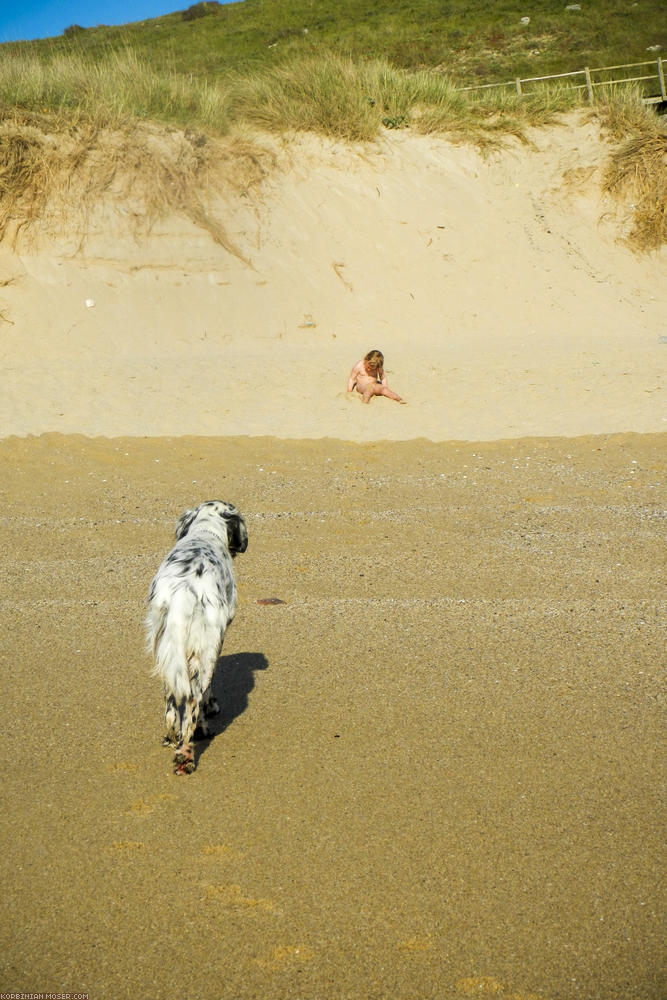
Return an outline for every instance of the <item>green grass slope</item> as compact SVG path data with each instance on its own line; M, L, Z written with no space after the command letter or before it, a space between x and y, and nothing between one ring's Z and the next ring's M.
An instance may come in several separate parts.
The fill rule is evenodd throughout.
M73 25L57 38L2 46L8 52L28 52L46 60L57 54L77 52L98 59L113 50L130 47L157 70L202 75L218 79L233 70L275 66L296 58L332 52L357 59L384 59L393 66L411 70L438 67L459 84L485 83L520 77L545 75L582 68L640 61L654 57L649 47L661 44L667 50L667 6L659 0L583 0L578 11L562 0L409 0L244 0L231 4L199 3L181 12L120 27L77 28Z

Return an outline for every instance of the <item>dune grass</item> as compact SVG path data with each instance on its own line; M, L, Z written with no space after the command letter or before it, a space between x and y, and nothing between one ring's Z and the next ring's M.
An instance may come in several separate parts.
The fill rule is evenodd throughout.
M370 140L383 128L414 127L421 131L479 135L487 129L500 135L503 116L507 116L508 132L517 132L517 123L538 124L577 102L576 93L562 88L540 90L519 101L513 92L497 91L468 94L458 89L446 75L434 70L405 71L381 59L357 61L337 55L311 56L292 63L241 74L233 73L218 81L156 70L130 49L109 52L99 61L90 61L81 54L59 55L46 62L31 54L10 54L0 64L0 106L26 114L53 114L56 119L84 120L98 127L115 127L132 120L149 120L176 126L204 129L218 135L227 135L232 127L244 123L271 131L310 131L343 139Z
M65 219L68 231L86 233L90 216L104 201L124 205L125 219L136 234L148 232L156 220L174 212L188 218L233 255L246 259L229 238L225 226L211 206L212 188L229 196L244 195L256 188L274 167L275 155L266 146L238 132L212 140L204 131L168 128L128 116L92 118L84 113L60 115L18 111L0 120L0 239L12 244L29 234L32 224L39 220L41 228L59 227Z
M628 236L630 245L641 251L656 250L667 242L667 135L654 133L634 137L626 141L612 155L605 179L605 188L613 194L622 195L627 192L632 199L634 218Z
M602 95L592 112L614 144L602 181L603 191L631 206L632 216L626 239L629 245L640 252L655 250L667 243L667 130L659 118L637 99L637 91Z
M221 166L233 190L251 186L266 170L271 157L262 141L237 138L244 131L283 133L306 131L342 140L371 141L385 129L409 128L420 133L439 134L486 149L496 147L510 135L525 141L528 128L546 124L583 102L582 92L566 87L540 87L521 97L510 89L463 91L438 69L402 69L383 59L355 59L335 53L306 55L290 62L227 73L217 79L160 69L130 48L108 49L94 60L82 50L53 51L47 60L30 50L7 49L0 70L0 234L19 230L42 213L48 200L76 176L90 200L119 185L121 175L144 199L147 219L175 209L189 215L225 245L226 235L206 211L208 177ZM643 214L638 213L636 246L646 249L664 243L664 159L660 155L660 125L636 95L602 94L595 111L617 149L606 183L609 192L626 192L632 176L641 177ZM156 125L170 138L161 144L156 139Z
M212 84L204 79L156 71L131 49L108 52L100 61L93 61L79 53L58 54L46 62L32 54L9 53L0 63L0 107L28 113L54 114L56 118L85 119L99 127L116 126L131 119L160 121L169 124L210 128L221 135L229 131L227 88L221 83Z
M383 60L353 61L347 58L329 55L326 59L315 57L301 60L293 66L283 66L246 75L232 89L233 116L270 131L309 131L351 140L372 140L383 129L411 128L421 133L446 134L458 140L472 142L482 148L498 143L503 136L514 135L523 138L526 127L547 123L556 114L572 108L581 101L576 91L563 88L544 89L521 100L516 94L500 91L468 94L457 88L447 76L432 70L404 71Z

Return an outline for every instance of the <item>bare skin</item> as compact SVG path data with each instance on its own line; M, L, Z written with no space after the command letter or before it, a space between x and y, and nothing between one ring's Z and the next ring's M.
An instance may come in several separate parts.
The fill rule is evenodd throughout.
M369 371L363 359L353 367L348 380L347 391L352 392L356 386L356 391L362 395L362 402L368 404L373 396L385 396L400 403L405 402L401 397L388 387L386 377L383 372L378 382L378 372Z

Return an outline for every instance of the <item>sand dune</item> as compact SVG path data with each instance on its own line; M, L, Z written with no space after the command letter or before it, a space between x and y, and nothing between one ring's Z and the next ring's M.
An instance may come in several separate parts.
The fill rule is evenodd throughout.
M372 146L351 148L312 138L298 138L278 152L281 165L253 198L222 199L217 212L249 266L217 245L207 232L180 218L165 219L142 239L131 235L124 206L105 206L79 230L65 222L58 231L43 232L36 252L2 253L0 266L7 282L0 291L3 324L0 433L82 432L93 435L139 434L274 435L287 438L482 440L524 436L665 430L663 390L666 252L639 258L618 242L624 225L599 198L599 171L607 153L595 126L571 118L561 125L532 133L530 147L517 144L487 158L439 139L390 132ZM410 403L400 408L384 400L363 409L343 391L350 367L372 346L384 350L390 382Z

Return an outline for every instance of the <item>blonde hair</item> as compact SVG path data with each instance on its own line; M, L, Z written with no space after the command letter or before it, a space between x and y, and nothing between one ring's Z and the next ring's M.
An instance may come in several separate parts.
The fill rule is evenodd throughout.
M377 376L382 377L383 373L384 356L380 350L373 349L364 356L364 365L367 371L373 371Z

